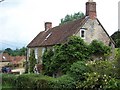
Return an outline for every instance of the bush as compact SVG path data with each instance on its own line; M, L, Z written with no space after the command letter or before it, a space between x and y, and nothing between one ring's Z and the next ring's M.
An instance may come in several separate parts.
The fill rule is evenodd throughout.
M78 61L72 64L69 72L67 73L71 75L70 76L74 78L75 80L79 81L83 81L85 79L85 75L84 74L88 72L90 72L90 70L87 66L85 61Z
M114 51L116 51L115 64L116 69L117 77L118 78L120 79L120 48L116 48L116 50Z
M56 88L54 89L59 88L57 89L66 88L75 88L75 86L74 79L71 77L67 75L62 76L58 78L54 78L46 76L33 74L25 74L17 76L8 74L6 75L4 75L3 80L4 78L3 84L5 88L14 88L14 90L16 89L17 90L25 89L25 88L38 90L39 89L52 88ZM6 87L7 86L9 87Z
M18 77L16 81L16 87L19 88L35 88L34 84L34 80L35 76L31 75L21 75L19 76ZM31 79L30 77L31 76Z
M16 85L17 84L16 86L20 89L25 88L31 88L35 89L44 88L50 88L49 84L53 79L54 81L54 78L46 76L41 75L29 74L23 74L25 75L20 75L17 79Z
M107 85L104 86L104 89L109 90L120 90L120 80L119 79L111 78L110 78Z
M10 74L2 74L2 88L15 88L16 80L17 76Z
M120 88L120 80L118 80L109 76L105 75L102 75L96 72L92 72L94 73L88 73L86 74L87 76L86 80L82 82L79 82L77 85L78 88L85 89L85 90L88 89L93 90L91 89L96 90L119 90Z
M91 69L92 72L96 72L102 75L105 75L115 77L116 75L115 68L114 61L102 60L98 60L96 61L89 61L85 64Z
M68 89L73 88L75 88L75 83L73 78L68 75L64 75L58 78L56 78L56 79L52 84L51 86L54 88L64 88L62 89L66 88L70 88Z

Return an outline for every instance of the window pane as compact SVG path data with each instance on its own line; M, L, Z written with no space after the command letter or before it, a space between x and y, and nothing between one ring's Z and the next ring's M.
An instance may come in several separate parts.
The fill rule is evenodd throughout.
M38 59L38 48L35 48L35 58Z
M84 37L84 31L82 29L81 33L81 37Z

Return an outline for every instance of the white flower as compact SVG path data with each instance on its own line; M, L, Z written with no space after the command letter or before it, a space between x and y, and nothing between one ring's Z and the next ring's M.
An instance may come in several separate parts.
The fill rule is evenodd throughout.
M106 77L106 74L104 74L104 77Z

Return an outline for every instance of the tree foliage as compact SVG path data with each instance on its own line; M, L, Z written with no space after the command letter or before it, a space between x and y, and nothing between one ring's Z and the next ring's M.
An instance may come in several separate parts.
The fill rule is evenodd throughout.
M27 48L23 47L22 48L14 50L13 50L10 48L6 48L4 51L4 52L10 54L8 55L17 56L23 56L21 55L25 56L26 54L26 49Z
M75 13L72 15L66 15L63 19L62 17L60 25L63 24L67 23L71 21L78 20L76 19L80 19L85 15L81 12L77 12L79 13Z
M115 33L111 35L111 37L114 41L116 44L116 48L120 48L120 31L116 31Z

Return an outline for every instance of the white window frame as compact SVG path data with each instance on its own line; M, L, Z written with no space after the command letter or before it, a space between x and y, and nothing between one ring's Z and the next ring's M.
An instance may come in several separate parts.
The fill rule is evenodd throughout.
M38 59L38 48L35 48L35 57L37 61Z
M43 47L42 50L42 55L43 55L45 51L45 47Z
M28 55L30 58L30 48L26 49L28 50Z
M86 35L86 30L84 29L80 29L80 37L83 39L85 39ZM84 37L82 37L82 32L84 32Z

